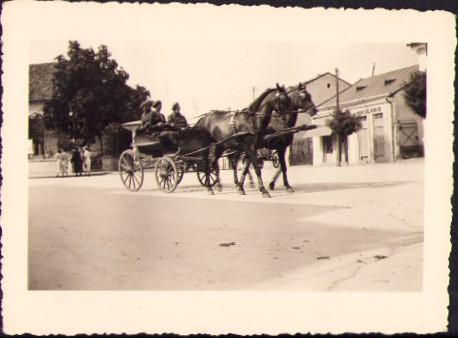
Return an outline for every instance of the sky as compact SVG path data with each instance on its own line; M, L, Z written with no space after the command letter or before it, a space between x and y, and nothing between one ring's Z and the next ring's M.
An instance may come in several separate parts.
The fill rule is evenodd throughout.
M273 87L277 83L288 86L309 80L326 72L335 73L335 69L339 69L339 76L348 82L353 83L359 79L371 76L375 63L375 75L381 73L413 65L418 63L417 54L404 43L363 43L305 43L283 42L182 42L178 43L143 41L88 41L78 40L83 48L92 48L96 50L102 44L106 45L116 61L130 76L128 84L132 86L139 84L150 90L152 99L163 101L163 113L169 113L173 102L178 101L182 107L183 114L189 118L203 114L212 109L243 109L252 101L254 96L260 95L265 89ZM30 63L52 62L57 55L66 55L68 40L60 41L32 41L31 47Z
M132 86L139 84L150 90L153 99L163 101L163 113L168 114L174 101L181 103L183 115L189 118L205 113L212 109L243 109L266 89L274 87L277 82L286 86L296 85L327 72L334 73L338 67L340 77L351 83L371 75L375 63L375 75L419 63L417 56L406 44L413 42L421 42L423 37L431 32L418 15L410 17L401 12L369 11L296 10L292 8L275 9L267 7L159 5L77 5L62 3L32 4L41 10L39 19L33 9L25 21L32 23L24 29L24 42L28 43L29 63L52 62L57 55L66 54L69 40L78 40L82 47L96 49L102 44L106 45L116 61L130 76L128 84Z

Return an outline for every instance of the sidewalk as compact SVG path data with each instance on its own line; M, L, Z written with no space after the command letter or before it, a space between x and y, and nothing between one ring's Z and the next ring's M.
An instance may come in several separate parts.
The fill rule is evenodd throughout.
M48 173L30 173L28 178L31 179L50 178L60 178L58 179L76 177L74 173L69 173L69 175L64 177L60 176L52 175ZM112 173L113 172L105 171L94 171L96 172L91 172L90 177L95 176L107 175ZM87 177L87 175L83 174L82 177Z

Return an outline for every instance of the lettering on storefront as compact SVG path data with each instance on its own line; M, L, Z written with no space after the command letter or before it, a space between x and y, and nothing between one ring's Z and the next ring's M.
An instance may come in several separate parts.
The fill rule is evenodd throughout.
M360 109L353 112L354 114L359 115L374 113L382 112L382 108L379 106L377 107L368 108L364 109Z

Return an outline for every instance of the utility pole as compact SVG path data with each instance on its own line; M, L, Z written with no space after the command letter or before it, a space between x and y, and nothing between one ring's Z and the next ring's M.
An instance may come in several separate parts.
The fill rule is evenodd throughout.
M337 68L335 69L336 87L336 114L340 114L340 110L339 93L339 73ZM338 144L337 165L340 166L341 166L341 142L342 144L341 136L339 135L337 135Z
M336 67L335 71L336 85L336 108L338 112L340 110L339 103L339 79L338 70Z
M372 76L373 77L375 73L375 68L376 64L374 63L373 62Z
M253 102L255 99L255 93L256 89L253 85L252 90Z

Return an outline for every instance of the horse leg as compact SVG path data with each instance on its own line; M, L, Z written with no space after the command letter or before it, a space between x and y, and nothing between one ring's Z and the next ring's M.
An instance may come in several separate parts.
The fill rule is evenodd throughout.
M223 191L222 190L222 185L220 181L218 160L221 156L223 152L223 149L216 147L214 150L214 157L212 162L210 162L215 171L217 178L216 177L217 182L216 185L219 192ZM209 167L209 171L210 173L210 169Z
M240 179L240 183L241 189L243 192L243 194L245 194L244 189L244 182L247 174L249 175L252 186L254 184L252 178L250 171L250 165L251 163L249 157L246 157L244 161L242 162L243 166L242 171L242 175Z
M258 186L261 193L264 198L268 198L272 197L270 195L265 188L263 184L262 178L261 171L258 164L256 156L256 152L253 145L250 145L247 150L247 154L249 158L249 161L246 168L249 168L249 162L251 162L254 166L254 167L258 182Z
M280 165L281 171L283 174L283 180L285 188L288 193L293 193L294 191L293 189L289 184L287 177L287 168L285 158L286 148L281 148L277 150L279 158Z
M206 183L207 191L208 195L214 195L214 193L211 186L210 177L210 154L209 150L203 152L203 158L204 172L206 176L205 185Z
M248 175L250 181L250 185L253 189L254 186L254 183L252 175L250 168L250 166L248 165L245 170L247 175Z
M238 178L238 170L237 166L239 159L239 154L237 153L233 153L229 158L231 166L233 171L233 175L234 183L239 194L241 195L245 195L245 193L242 186L241 186L239 181Z
M270 190L274 190L275 186L275 183L278 178L280 175L282 171L281 168L278 168L274 174L274 176L272 178L271 182L269 184L269 188Z

